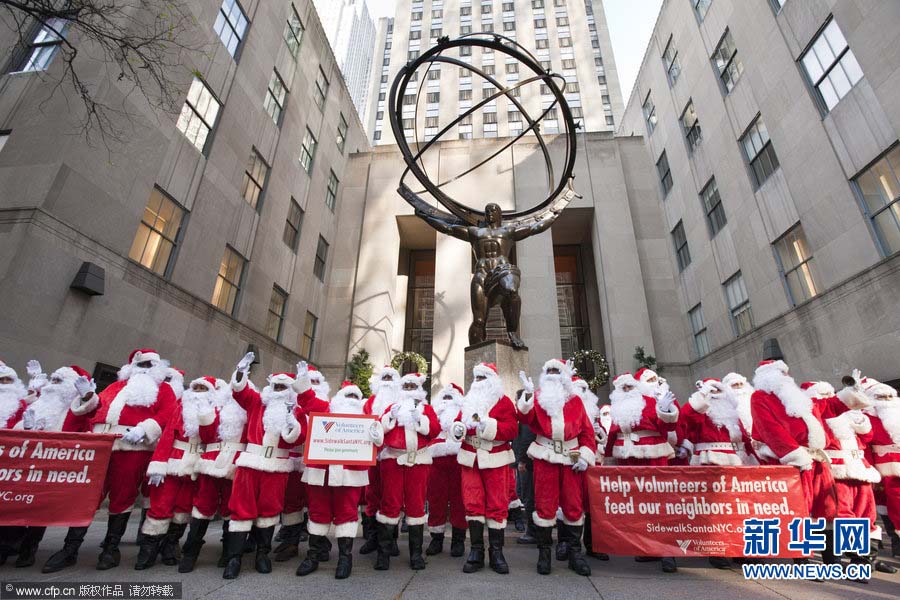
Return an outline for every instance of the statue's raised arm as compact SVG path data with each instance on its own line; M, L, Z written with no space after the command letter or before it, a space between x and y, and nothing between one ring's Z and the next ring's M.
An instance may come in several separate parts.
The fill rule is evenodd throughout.
M415 209L415 214L436 230L442 233L455 237L464 241L469 241L468 224L460 219L448 213L442 211L428 204L405 185L401 185L397 192Z

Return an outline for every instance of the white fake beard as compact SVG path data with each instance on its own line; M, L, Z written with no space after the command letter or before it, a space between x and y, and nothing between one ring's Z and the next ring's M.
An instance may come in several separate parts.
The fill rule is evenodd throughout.
M608 411L601 411L600 413L599 420L602 427L608 432L610 429L612 422L611 413Z
M246 412L233 398L228 398L219 411L219 421L218 434L220 439L224 441L239 441L242 437L247 418Z
M462 395L454 396L452 400L438 400L436 405L433 401L433 408L435 408L439 421L441 425L442 431L448 432L451 425L460 413L464 399Z
M147 368L138 367L132 364L127 364L121 367L118 373L118 380L128 380L133 376L137 374L148 374L156 381L157 385L163 382L168 375L167 370L169 366L168 361L159 361L157 364Z
M615 389L610 395L610 419L612 424L616 424L623 429L631 429L640 422L645 406L645 401L643 395L637 387L628 392L625 392L619 389Z
M72 402L79 396L73 382L63 382L58 384L46 384L41 389L39 398L29 406L36 420L44 419L46 427L55 427L61 423L63 417L70 407Z
M736 390L730 387L726 388L726 393L728 400L732 402L739 416L740 421L744 424L745 429L750 432L752 428L752 417L750 403L751 396L754 390L747 382L740 390Z
M654 398L661 397L662 386L657 383L638 381L636 387L642 395ZM666 389L668 389L668 385L666 383Z
M877 400L873 401L873 408L868 410L874 410L875 414L881 421L885 430L890 436L894 444L900 444L900 399L896 398L889 400Z
M216 392L196 392L190 389L186 389L182 396L182 414L184 429L184 433L189 437L196 437L199 433L199 417L198 408L201 401L206 402L212 400Z
M261 398L265 408L263 416L264 431L281 431L287 426L287 416L289 413L288 405L294 406L294 395L291 389L275 392L271 386L266 386L261 393Z
M423 403L427 395L424 389L417 389L415 390L402 390L399 403L400 407L397 417L397 422L404 427L414 427L418 425L419 417L422 413L417 404Z
M726 398L720 398L718 399L710 398L710 403L707 415L715 426L720 427L725 427L729 433L730 440L736 441L742 439L739 416L736 408L730 400Z
M360 399L358 400L348 396L339 396L334 397L329 404L329 410L333 413L358 414L362 414L365 400Z
M490 410L503 394L502 384L498 378L489 378L480 381L474 380L471 385L468 392L464 397L461 404L462 418L467 427L474 427L477 422L472 417L477 414L480 421L486 419Z
M577 392L582 401L589 420L593 423L600 417L599 398L588 388Z
M323 400L328 401L330 397L330 385L327 381L323 381L317 385L311 386L315 393L317 398Z
M754 384L756 388L776 395L782 403L788 415L797 418L810 414L813 406L812 399L804 393L792 377L774 369L758 374L754 379Z
M549 374L545 373L540 376L538 395L538 403L550 417L559 416L562 412L565 404L573 394L571 379L566 379L560 374Z
M150 369L144 369L133 372L127 380L127 383L119 393L124 395L124 403L128 406L151 406L156 402L160 385L164 378L159 376L161 372L154 372L155 367Z
M400 398L401 386L398 381L381 381L374 387L375 393L372 409L372 414L379 416L382 415L387 408L397 402Z
M16 413L20 405L20 401L26 397L27 391L24 385L21 381L17 380L12 383L0 385L0 424L5 425L8 420Z

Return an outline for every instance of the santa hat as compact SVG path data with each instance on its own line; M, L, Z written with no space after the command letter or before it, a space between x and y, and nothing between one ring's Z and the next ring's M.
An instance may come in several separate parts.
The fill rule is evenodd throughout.
M877 396L887 396L897 398L897 390L888 385L871 378L865 377L860 382L860 386L867 396L874 401Z
M572 376L572 371L565 361L561 359L554 358L545 362L542 368L542 373L545 374L552 368L556 369L565 376Z
M72 365L59 368L51 374L51 378L56 377L68 382L74 382L78 377L82 376L86 377L89 381L92 380L91 375L84 369L77 365Z
M695 381L695 388L700 391L707 393L711 390L715 388L714 383L722 383L719 379L710 377Z
M731 372L722 378L722 383L728 387L732 387L736 383L740 382L747 385L748 381L743 375L735 372Z
M150 361L157 364L161 359L161 358L158 352L152 349L137 349L132 351L128 358L128 364L134 364L145 361Z
M317 367L311 365L307 365L308 374L310 379L317 379L324 382L324 377Z
M362 392L358 386L352 382L346 380L342 382L342 383L340 388L334 397L337 398L344 398L348 397L351 393L356 395L359 400L363 398Z
M647 383L651 378L656 377L658 380L658 374L654 371L648 368L642 368L634 373L634 377L636 381L643 383Z
M209 376L204 376L196 379L190 382L190 387L192 387L196 384L197 385L201 385L207 388L207 391L215 391L218 389L220 389L218 385L218 381L215 377Z
M402 376L401 379L401 384L411 383L415 383L418 387L423 387L427 379L426 375L419 373L409 373Z
M449 395L453 396L455 398L461 398L464 394L463 389L458 385L454 383L450 383L444 387L437 396L438 398L443 399L444 396Z
M11 367L0 361L0 377L9 377L14 379L18 379L16 371Z
M473 376L482 376L490 378L498 376L498 371L496 366L494 363L490 363L482 362L483 363L476 364L473 368Z
M835 391L833 386L827 382L823 381L808 381L800 384L800 387L810 398L815 399L829 398L835 395Z
M779 372L785 375L789 372L789 368L783 360L762 360L759 364L755 372L755 376L768 373Z
M270 374L267 378L269 385L282 384L289 386L294 383L295 375L291 373L284 372Z
M634 376L630 372L626 372L618 375L614 378L612 383L615 388L620 389L626 385L630 385L636 387L638 383Z

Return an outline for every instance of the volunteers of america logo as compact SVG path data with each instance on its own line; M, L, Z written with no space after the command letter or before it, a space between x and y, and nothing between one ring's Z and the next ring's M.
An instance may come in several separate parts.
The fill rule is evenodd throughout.
M334 426L337 423L334 421L323 421L323 426L326 433L330 432L330 431Z
M676 541L679 547L684 554L686 554L689 547L693 540L682 540L676 539Z

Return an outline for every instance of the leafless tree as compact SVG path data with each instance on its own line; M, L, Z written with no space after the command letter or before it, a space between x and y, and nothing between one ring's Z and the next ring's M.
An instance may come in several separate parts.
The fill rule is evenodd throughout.
M72 113L79 116L78 128L90 144L97 137L109 148L111 142L123 141L137 114L135 108L144 100L154 112L177 113L184 100L184 84L189 61L184 60L189 52L205 52L205 46L197 41L197 20L187 4L192 0L0 0L0 20L13 31L13 47L8 50L13 61L26 59L32 41L41 28L60 39L59 48L50 68L39 75L52 83L44 103L58 93L63 96ZM98 61L106 70L108 78L85 75L85 71L93 71L92 61ZM111 93L105 82L111 82L120 90L119 94ZM73 102L81 103L82 107L72 106Z

